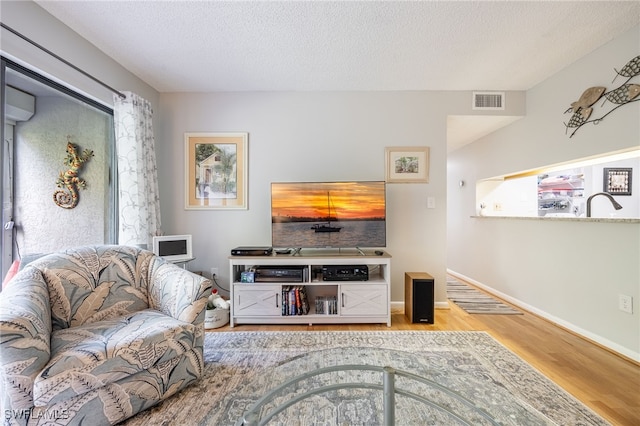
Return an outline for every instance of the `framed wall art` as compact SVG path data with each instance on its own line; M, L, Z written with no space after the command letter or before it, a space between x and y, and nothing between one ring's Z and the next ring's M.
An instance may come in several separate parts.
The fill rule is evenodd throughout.
M248 137L248 133L185 133L185 209L248 209L247 205Z
M632 196L632 168L603 168L603 191L613 195L623 195Z
M389 183L429 183L429 147L385 147L385 163L386 167L385 174L385 180Z

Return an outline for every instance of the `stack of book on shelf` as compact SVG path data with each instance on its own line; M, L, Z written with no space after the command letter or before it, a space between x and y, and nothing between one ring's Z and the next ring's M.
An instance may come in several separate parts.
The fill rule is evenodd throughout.
M335 315L337 314L337 300L336 296L319 296L315 298L316 314L320 314Z
M282 286L282 316L303 315L309 314L309 305L305 286Z

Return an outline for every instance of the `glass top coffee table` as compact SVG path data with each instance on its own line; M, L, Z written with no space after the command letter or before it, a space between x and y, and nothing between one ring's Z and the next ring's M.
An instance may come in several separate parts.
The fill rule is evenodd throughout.
M457 360L455 368L446 364L451 361L444 358L429 359L419 354L390 349L349 347L326 349L292 357L269 371L268 380L273 383L268 392L255 401L235 425L284 424L351 425L355 424L366 425L544 425L554 424L549 419L525 402L512 395L507 389L471 365L465 366L465 359Z

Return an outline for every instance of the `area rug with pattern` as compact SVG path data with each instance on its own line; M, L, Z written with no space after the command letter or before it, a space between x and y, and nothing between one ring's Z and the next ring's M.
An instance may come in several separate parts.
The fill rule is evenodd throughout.
M227 425L242 424L242 418L250 407L273 389L293 378L320 368L350 365L366 365L374 367L387 367L425 379L421 381L410 380L398 374L394 385L399 390L395 398L395 425L503 424L507 425L607 425L605 421L587 407L484 332L452 331L371 331L361 332L339 331L261 332L206 332L205 343L205 373L201 380L158 405L126 421L125 426L150 425ZM289 387L258 411L262 418L277 406L312 389L327 386L327 391L294 404L274 417L267 425L384 425L383 391L373 388L383 382L380 372L364 370L332 371L326 373L316 376L304 374L305 379ZM333 389L335 385L365 384L366 388Z
M447 278L447 298L453 302L469 314L492 314L505 315L503 314L517 315L522 314L522 312L504 303L481 291L466 284L451 278Z

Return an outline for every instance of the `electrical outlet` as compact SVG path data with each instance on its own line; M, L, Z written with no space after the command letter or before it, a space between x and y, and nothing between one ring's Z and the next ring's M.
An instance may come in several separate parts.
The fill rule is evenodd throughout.
M632 306L633 302L633 300L632 296L625 295L621 294L619 294L619 310L623 311L624 312L632 314L633 312Z
M218 274L218 268L212 268L210 269L211 275L212 277L216 277Z

